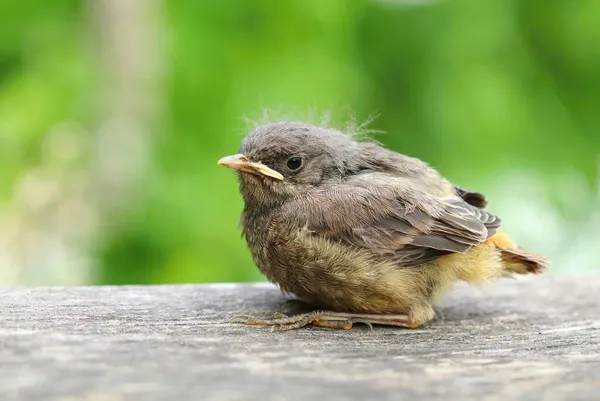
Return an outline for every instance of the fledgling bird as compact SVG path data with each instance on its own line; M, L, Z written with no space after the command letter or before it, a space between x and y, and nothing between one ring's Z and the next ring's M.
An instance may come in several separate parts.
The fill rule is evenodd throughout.
M434 317L434 304L457 280L474 284L502 277L543 272L550 264L548 259L520 248L505 234L499 231L501 220L485 210L488 201L484 195L455 186L423 161L387 149L374 142L354 140L353 136L337 130L298 122L281 122L258 127L245 137L237 154L220 159L218 163L239 171L240 191L245 204L241 218L242 230L254 260L261 272L272 282L317 309L313 312L264 320L246 319L245 324L276 326L283 330L312 325L329 328L350 329L356 322L417 328Z

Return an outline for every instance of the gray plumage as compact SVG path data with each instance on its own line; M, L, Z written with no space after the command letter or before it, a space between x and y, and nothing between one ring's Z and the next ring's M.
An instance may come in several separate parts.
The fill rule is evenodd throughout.
M285 177L282 182L274 182L254 176L241 174L241 192L246 202L244 226L252 226L265 215L279 215L280 223L291 227L304 228L336 241L368 249L375 256L394 257L399 266L416 266L451 252L463 252L489 238L500 225L500 220L487 212L466 202L460 195L467 192L457 189L424 162L390 151L370 142L357 142L350 136L334 130L320 128L300 123L281 123L262 127L247 136L241 145L240 152L282 173ZM284 164L292 156L302 157L304 166L297 171L290 171Z
M222 159L221 164L239 170L240 190L245 204L241 219L242 230L257 265L269 280L306 301L329 310L370 313L405 313L413 322L422 323L433 317L432 300L452 282L459 279L474 282L508 275L543 271L547 260L517 248L508 238L495 236L502 223L499 218L485 210L487 200L484 195L457 187L421 160L394 152L372 142L360 142L340 131L296 122L286 122L261 126L246 136L239 149L239 154Z

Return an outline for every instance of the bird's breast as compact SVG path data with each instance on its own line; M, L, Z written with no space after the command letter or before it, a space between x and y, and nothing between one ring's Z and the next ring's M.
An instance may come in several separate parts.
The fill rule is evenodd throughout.
M255 262L262 273L272 282L278 284L282 290L295 294L305 301L331 309L360 311L367 313L377 311L399 312L404 310L410 299L421 291L414 287L420 282L415 269L401 269L392 263L374 260L369 252L331 241L300 226L287 225L277 214L267 218L247 220L246 239Z
M244 231L244 235L254 261L261 272L272 282L277 282L279 261L277 249L284 237L278 228L279 220L277 214L267 214L263 215L249 214L242 215L242 224Z

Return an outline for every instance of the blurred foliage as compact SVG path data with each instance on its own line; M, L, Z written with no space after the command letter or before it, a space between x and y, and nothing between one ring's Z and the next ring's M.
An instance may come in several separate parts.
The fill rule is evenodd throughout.
M585 221L595 211L600 145L600 1L519 0L393 1L291 0L286 2L231 0L164 0L160 29L165 60L164 94L167 114L155 137L153 159L133 208L97 243L97 284L262 280L241 238L238 223L242 205L234 173L215 164L219 157L235 152L249 126L243 117L259 120L265 108L302 118L330 109L333 123L343 124L352 115L363 121L376 112L379 116L369 127L385 131L378 139L395 150L424 159L464 187L491 192L501 174L532 173L545 189L528 200L545 197L567 222ZM55 125L72 120L92 127L97 116L97 61L94 57L86 4L76 0L1 1L0 7L0 199L9 200L18 177L25 167L42 163L44 138ZM565 193L564 174L574 174L582 180L576 188ZM503 188L506 199L525 197L526 192ZM506 209L502 219L516 227L519 223ZM544 243L524 237L525 243ZM492 200L492 209L503 200Z

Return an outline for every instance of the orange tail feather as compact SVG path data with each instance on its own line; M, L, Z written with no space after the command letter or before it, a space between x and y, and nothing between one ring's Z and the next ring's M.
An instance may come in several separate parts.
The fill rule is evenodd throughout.
M499 232L486 242L494 245L501 253L501 258L506 270L511 273L520 274L540 274L547 270L551 264L550 260L542 255L527 251L521 248L515 243L510 238L507 234Z

